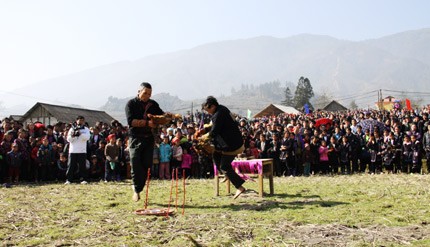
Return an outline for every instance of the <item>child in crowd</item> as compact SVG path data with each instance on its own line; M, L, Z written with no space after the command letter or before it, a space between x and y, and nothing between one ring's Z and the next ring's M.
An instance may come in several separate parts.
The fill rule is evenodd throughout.
M250 153L250 157L251 155L252 157L257 159L259 156L259 151L257 147L256 148L256 144L253 140L252 142L251 140L249 149Z
M325 140L322 140L318 151L319 153L319 159L321 171L324 174L326 174L329 169L329 165L328 150L327 144Z
M393 163L395 154L395 150L394 150L392 145L388 144L384 144L384 147L381 153L382 158L385 170L389 173L393 173Z
M3 178L6 180L8 176L8 165L6 159L7 153L11 151L13 149L11 148L12 142L12 132L8 131L6 132L5 132L2 140L0 144L0 182Z
M311 146L307 143L305 143L304 148L305 148L303 153L302 156L302 160L304 168L304 176L309 176L310 174L310 169L311 163L313 159L312 154L310 147Z
M102 177L103 165L99 162L97 157L96 155L92 155L90 159L90 165L89 176L91 179L95 179L97 180L101 178Z
M60 156L58 161L57 159L57 179L58 181L62 181L66 179L66 175L68 159L68 154L67 154L63 152L59 154L61 155Z
M95 152L95 154L98 160L98 163L101 164L102 168L101 174L103 174L104 175L100 176L104 178L105 170L106 157L105 154L105 148L107 143L104 139L99 142L99 147Z
M374 135L370 135L369 141L367 142L366 146L369 151L371 159L370 162L369 169L369 173L374 174L376 173L377 166L378 156L380 156L380 146L378 142L376 140Z
M106 159L105 166L105 182L112 181L110 180L115 180L120 181L119 170L118 158L119 154L119 148L116 143L116 138L115 134L110 134L107 139L110 142L106 145L105 150L105 155Z
M334 175L337 175L339 171L339 147L338 142L337 142L335 137L332 136L330 139L330 142L328 146L328 156L330 167L330 173Z
M176 142L172 142L173 147L172 148L172 154L171 167L171 171L172 177L174 174L174 169L177 169L181 167L182 160L183 150L181 146L179 141L174 141Z
M422 161L422 147L421 142L417 139L416 135L411 135L411 140L412 146L411 144L412 154L412 162L411 173L421 173Z
M119 149L119 154L118 158L119 166L119 173L120 179L126 178L127 176L127 165L126 167L127 159L127 154L125 145L122 138L118 138L116 142L117 145Z
M192 160L192 158L190 154L189 153L188 149L184 148L183 151L182 159L181 168L183 172L182 176L185 176L185 178L188 178L190 175Z
M39 163L40 163L37 156L39 148L40 148L41 144L41 139L37 137L38 138L30 138L33 139L31 143L31 151L30 156L31 160L30 165L30 171L33 175L32 177L36 183L39 179L38 168L39 170Z
M163 139L163 140L159 147L159 153L160 151L159 160L160 158L159 177L161 179L170 179L170 165L172 154L172 149L169 143L169 136L165 135L164 134Z
M340 162L341 170L342 174L350 174L351 172L350 160L352 149L347 137L348 136L344 136L340 139L342 140L340 145L339 148L340 158Z
M9 177L9 182L12 183L19 183L20 169L23 161L21 153L19 152L19 148L17 143L13 143L12 145L12 149L11 151L7 153L7 161L9 169L8 173Z
M191 145L189 149L189 154L191 155L192 159L191 170L191 174L190 176L194 178L199 178L200 176L200 170L201 168L199 164L198 158L199 156L197 150L195 149L196 143L195 141L190 141Z
M153 164L151 168L151 177L154 178L158 178L159 172L159 168L160 160L159 156L160 156L159 144L159 140L157 137L155 143L154 141L153 159Z
M45 136L42 140L42 146L41 144L37 153L37 157L39 161L38 167L39 181L45 181L49 179L48 174L50 173L49 169L52 168L52 164L54 164L54 154L52 150L52 147L49 141Z
M406 173L410 171L412 166L413 160L413 152L411 139L407 134L406 136L405 134L404 139L402 146L402 172Z

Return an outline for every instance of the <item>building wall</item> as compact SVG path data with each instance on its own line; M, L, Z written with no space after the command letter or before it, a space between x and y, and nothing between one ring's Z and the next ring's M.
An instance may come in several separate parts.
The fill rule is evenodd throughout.
M30 123L31 122L40 122L44 124L45 125L52 125L58 122L57 118L56 118L49 113L45 108L41 107L37 107L31 112L30 113L27 118L23 119L23 123L26 124Z

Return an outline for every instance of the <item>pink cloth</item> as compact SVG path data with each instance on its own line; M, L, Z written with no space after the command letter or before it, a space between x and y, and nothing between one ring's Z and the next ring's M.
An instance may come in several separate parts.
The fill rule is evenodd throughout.
M263 174L263 159L253 159L251 160L235 160L232 162L232 166L235 171L244 179L248 179L250 178L242 173L255 174L259 174L259 175ZM214 172L215 176L218 176L218 171L215 164L214 165Z

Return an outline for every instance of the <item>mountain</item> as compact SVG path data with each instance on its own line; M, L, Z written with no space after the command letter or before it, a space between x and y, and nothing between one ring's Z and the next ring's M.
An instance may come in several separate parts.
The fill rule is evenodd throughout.
M369 40L363 43L379 48L399 57L414 59L422 62L430 66L430 51L429 47L430 35L430 28L425 29L408 31L384 37L377 39Z
M379 89L385 89L411 91L429 91L430 71L430 28L400 33L376 39L357 42L342 40L327 36L303 34L286 38L277 38L264 36L246 39L217 42L203 45L187 50L150 56L134 61L123 61L44 81L13 91L14 95L2 95L2 102L16 102L22 105L28 102L30 107L37 101L65 104L74 104L89 108L99 107L105 104L109 97L126 98L136 95L138 86L143 80L153 83L153 95L167 93L172 96L187 101L212 95L220 97L229 95L243 84L254 85L277 80L295 82L302 76L309 78L315 91L329 91L333 97ZM21 98L17 95L31 95L31 98Z

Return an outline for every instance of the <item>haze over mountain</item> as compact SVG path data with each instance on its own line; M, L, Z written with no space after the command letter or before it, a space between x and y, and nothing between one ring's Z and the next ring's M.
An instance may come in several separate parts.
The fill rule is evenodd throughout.
M166 93L184 100L204 98L208 95L220 96L230 95L233 88L237 89L244 84L259 84L276 80L296 83L301 76L309 78L315 92L326 91L336 97L354 93L365 92L382 88L405 91L430 91L430 29L420 29L396 34L376 39L357 42L342 40L327 36L305 34L284 38L277 38L265 36L239 40L224 41L206 44L187 50L150 56L134 61L121 61L86 70L81 72L39 82L17 90L10 94L3 95L1 100L4 106L15 111L8 114L22 114L38 101L66 105L72 104L93 109L98 108L105 104L109 96L120 98L132 97L136 94L138 85L144 80L153 83L153 94ZM25 98L18 95L31 96Z

